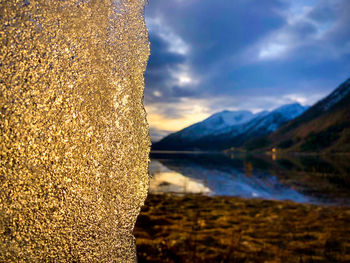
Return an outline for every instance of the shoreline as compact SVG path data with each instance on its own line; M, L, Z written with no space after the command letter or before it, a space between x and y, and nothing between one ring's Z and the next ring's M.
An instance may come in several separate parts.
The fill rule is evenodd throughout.
M139 262L326 262L350 262L350 207L309 204L302 204L289 201L280 201L257 199L245 199L237 197L217 196L207 196L188 194L182 196L166 194L150 194L147 199L135 226L134 234L136 239Z
M212 151L206 150L208 151L202 150L178 150L180 151L174 150L151 150L150 153L153 154L224 154L228 155L232 154L243 155L255 155L259 156L260 155L266 156L274 155L283 157L284 156L340 156L350 156L350 152L310 152L290 151L286 151L280 150L276 152L270 151L271 150L259 151L237 150L231 151L233 150L226 149L228 150L220 150Z

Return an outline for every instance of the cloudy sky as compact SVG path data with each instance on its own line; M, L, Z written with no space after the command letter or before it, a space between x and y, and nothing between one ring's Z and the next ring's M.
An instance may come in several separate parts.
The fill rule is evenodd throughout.
M152 140L156 141L170 132L176 131L201 120L216 112L224 110L250 110L254 112L272 109L284 104L295 102L310 105L329 93L350 76L350 0L344 0L150 0L146 10L146 21L149 31L151 46L151 54L146 74L145 104L151 129Z

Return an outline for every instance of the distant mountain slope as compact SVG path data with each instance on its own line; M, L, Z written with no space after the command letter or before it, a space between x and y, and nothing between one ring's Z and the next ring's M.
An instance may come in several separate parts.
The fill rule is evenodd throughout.
M210 150L222 150L234 147L241 147L246 142L251 139L267 135L276 130L284 124L298 116L308 109L308 107L304 107L297 103L293 104L285 105L270 112L263 112L253 119L243 124L234 126L231 127L230 131L224 132L220 134L212 135L201 138L197 143L198 144L198 148Z
M176 133L180 136L181 139L193 141L199 139L203 137L211 134L215 134L227 128L232 126L241 124L246 122L250 120L254 117L253 113L249 111L221 111L223 112L216 113L211 116L203 121L192 125Z
M206 119L200 122L194 124L177 132L171 134L167 136L157 143L153 144L152 149L173 150L185 150L192 149L196 147L196 142L202 138L209 135L219 133L222 131L227 129L232 126L241 124L249 121L255 116L252 112L248 111L223 111L214 114Z
M350 152L350 78L343 83L333 92L328 96L316 104L297 118L288 123L267 137L259 139L261 141L251 141L245 145L250 149L257 148L264 148L266 149L274 147L280 148L286 151L315 152Z
M264 111L255 115L247 111L231 112L226 111L215 114L202 122L193 125L178 132L171 134L153 145L153 149L170 150L192 150L196 149L205 150L221 150L233 147L240 147L249 139L259 136L266 135L274 131L282 125L304 112L307 108L297 104L285 105L271 112Z

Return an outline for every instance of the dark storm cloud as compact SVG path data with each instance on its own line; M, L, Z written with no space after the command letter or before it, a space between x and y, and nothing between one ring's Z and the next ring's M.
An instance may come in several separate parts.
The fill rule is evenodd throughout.
M146 101L155 99L153 94L154 90L162 91L163 96L155 98L159 101L169 101L173 90L176 98L187 95L192 96L194 87L188 84L185 88L176 85L170 71L177 71L178 64L187 64L208 83L201 87L201 97L213 86L209 78L218 74L217 70L228 60L229 60L250 44L255 42L266 33L281 26L284 22L280 15L272 11L283 6L280 2L275 0L262 2L258 0L250 1L239 1L235 3L228 1L215 1L215 5L211 0L197 1L160 1L154 0L149 3L146 14L147 18L160 19L165 27L169 27L190 46L189 54L181 55L169 50L169 43L160 37L160 31L150 29L151 55L146 76ZM223 77L222 83L218 83L223 90L231 88Z
M191 97L198 96L199 94L192 90L186 87L173 86L175 87L172 88L172 95L175 97Z
M350 10L350 1L344 0L343 2L342 0L342 5L338 5L336 9L337 18L339 22L336 24L333 30L331 30L327 36L326 40L331 43L335 46L341 48L342 50L345 46L349 47L350 41L350 18L349 14ZM349 55L349 52L347 52L347 55Z
M169 44L156 34L150 31L149 37L151 44L151 53L148 64L147 70L145 75L146 85L146 101L150 103L155 102L164 101L162 102L176 101L179 96L171 94L176 87L172 86L175 81L171 73L173 71L177 71L178 67L186 61L186 56L169 51Z
M194 99L207 100L206 106L210 112L227 109L262 109L272 108L293 98L299 98L307 103L311 103L329 92L350 75L350 0L237 0L233 1L221 0L150 0L146 12L146 20L150 31L151 55L146 75L146 104L169 103L168 108L162 111L169 116L178 116L176 103L184 103ZM220 100L219 105L214 99Z
M215 69L216 63L220 63L221 60L226 60L238 53L249 45L256 41L267 33L283 25L285 22L281 16L273 10L283 7L282 3L274 0L270 1L253 0L251 1L235 1L219 0L214 2L211 0L202 0L200 1L191 1L187 3L176 1L158 1L150 2L150 10L154 6L155 10L148 15L158 17L168 25L188 43L192 48L189 56L190 62L198 71L207 73L208 70Z
M329 5L321 5L311 11L309 16L314 20L322 22L332 21L336 19L336 17L335 12L336 14L335 6Z
M168 44L158 36L154 33L150 33L149 38L151 45L151 54L149 60L148 71L155 71L159 70L163 71L169 68L170 67L175 66L184 62L186 58L182 55L173 53L167 51L168 47Z

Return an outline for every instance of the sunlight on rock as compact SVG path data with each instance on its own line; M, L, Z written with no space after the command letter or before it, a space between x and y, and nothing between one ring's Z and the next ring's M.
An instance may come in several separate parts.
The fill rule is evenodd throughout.
M80 1L75 0L55 1L42 0L18 1L0 1L1 38L0 91L1 162L0 185L0 262L132 262L136 260L134 239L132 230L141 206L146 198L148 183L147 167L150 142L143 103L144 74L149 54L148 37L143 15L145 0L96 1L92 0Z

